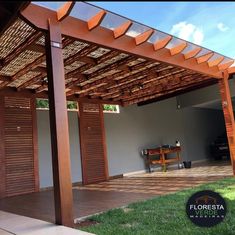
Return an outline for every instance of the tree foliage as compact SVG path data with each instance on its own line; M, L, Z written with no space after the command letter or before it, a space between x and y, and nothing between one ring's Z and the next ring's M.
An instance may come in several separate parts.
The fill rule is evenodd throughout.
M49 103L47 99L36 99L36 104L37 108L44 108L49 109ZM117 106L115 105L110 105L106 104L102 106L105 111L109 111L116 112L117 110ZM67 108L70 110L76 109L78 108L77 103L78 102L72 101L67 101Z
M105 104L104 106L103 104L103 109L106 111L111 111L116 112L117 110L117 106L115 105L111 105Z

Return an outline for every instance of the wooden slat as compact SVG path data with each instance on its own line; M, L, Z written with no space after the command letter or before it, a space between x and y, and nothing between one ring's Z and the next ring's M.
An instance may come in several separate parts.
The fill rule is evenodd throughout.
M32 120L33 138L33 153L34 159L33 157L34 163L33 161L34 167L34 172L35 188L35 192L38 192L39 190L39 167L38 150L38 134L37 129L38 131L37 125L37 121L36 104L36 99L34 96L31 100L31 104Z
M5 109L4 120L4 139L5 161L5 180L6 184L5 191L5 195L8 196L18 195L24 193L28 193L38 191L38 167L37 158L33 158L36 154L36 148L34 152L33 142L35 143L35 147L37 146L33 139L33 129L32 125L33 121L32 108L32 102L30 98L15 97L4 97L4 105Z
M80 132L80 141L82 162L83 184L87 184L107 180L108 178L107 158L104 131L104 127L103 110L101 104L91 103L79 102L79 114L80 120L79 118Z

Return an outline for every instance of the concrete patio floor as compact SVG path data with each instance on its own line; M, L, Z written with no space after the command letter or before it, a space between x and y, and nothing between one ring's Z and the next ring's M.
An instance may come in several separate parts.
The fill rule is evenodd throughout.
M170 169L166 172L162 172L158 169L156 172L133 175L100 183L74 187L73 191L74 205L74 217L75 219L84 217L118 207L124 206L130 203L151 198L155 196L171 193L187 188L205 183L212 182L222 178L232 176L232 170L230 162L211 162L209 163L193 164L191 169ZM39 192L11 197L0 200L0 210L30 217L50 222L54 222L53 190Z
M63 226L59 226L54 224L39 220L23 216L21 216L14 214L6 212L0 211L0 235L54 235L93 235L90 233L84 232L79 230L70 228Z

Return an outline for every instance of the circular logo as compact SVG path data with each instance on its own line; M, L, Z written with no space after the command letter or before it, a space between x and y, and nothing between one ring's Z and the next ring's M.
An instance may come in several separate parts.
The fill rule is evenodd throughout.
M186 206L186 212L190 220L195 224L201 227L211 227L216 225L222 221L225 217L227 208L226 209L226 204L224 199L222 198L220 194L217 193L210 190L203 190L205 191L200 191L195 193L189 198L187 203Z

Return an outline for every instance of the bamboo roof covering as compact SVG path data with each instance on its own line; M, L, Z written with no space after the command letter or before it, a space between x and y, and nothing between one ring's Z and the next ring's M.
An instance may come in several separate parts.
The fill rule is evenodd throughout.
M130 105L175 94L215 83L222 77L222 71L234 72L233 59L152 28L99 8L84 2L67 2L63 7L55 11L32 4L22 11L18 18L0 35L0 89L14 89L20 92L27 90L38 95L47 93L47 77L45 47L45 33L48 28L48 17L60 21L63 37L63 50L66 86L66 94L69 99L77 99L81 98L98 99L104 102L115 102L124 105Z

